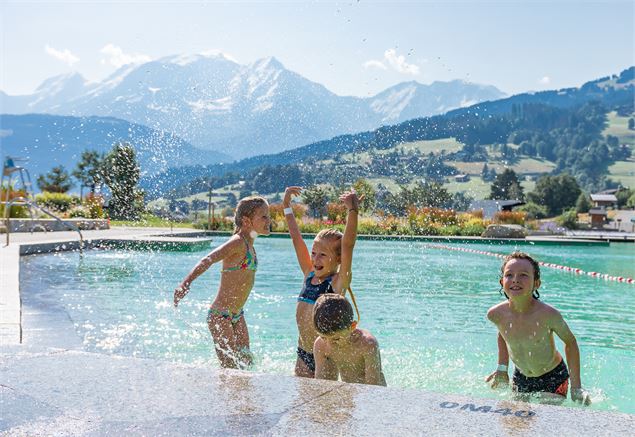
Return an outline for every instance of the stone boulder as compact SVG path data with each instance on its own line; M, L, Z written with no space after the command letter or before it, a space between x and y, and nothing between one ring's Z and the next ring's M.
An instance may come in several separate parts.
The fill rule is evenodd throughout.
M507 224L493 224L488 226L486 230L482 233L481 237L488 238L525 238L528 234L527 230L523 226L519 225Z

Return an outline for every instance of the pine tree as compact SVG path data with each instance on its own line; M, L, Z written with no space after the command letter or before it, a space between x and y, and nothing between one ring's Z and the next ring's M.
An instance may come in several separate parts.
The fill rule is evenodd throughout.
M139 218L139 214L142 208L143 196L143 192L137 188L140 176L140 169L136 159L135 149L127 143L120 143L115 145L105 158L105 170L104 172L105 182L111 192L111 197L109 208L111 218L129 220L135 220Z

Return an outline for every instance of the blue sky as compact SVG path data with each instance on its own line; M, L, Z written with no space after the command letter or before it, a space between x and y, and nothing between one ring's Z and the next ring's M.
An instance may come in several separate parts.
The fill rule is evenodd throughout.
M124 63L154 59L173 54L188 54L217 50L244 64L273 55L288 68L340 95L369 96L399 82L415 80L421 83L458 79L493 85L508 93L576 86L592 79L615 73L635 63L635 27L634 4L632 0L579 1L565 0L537 1L379 1L350 0L341 2L307 1L236 1L232 2L172 1L0 1L0 90L13 95L31 93L45 78L76 70L89 80L102 80Z

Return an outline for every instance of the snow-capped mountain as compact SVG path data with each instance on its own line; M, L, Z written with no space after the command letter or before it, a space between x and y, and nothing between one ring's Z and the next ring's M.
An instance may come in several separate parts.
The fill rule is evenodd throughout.
M222 151L236 158L278 152L342 134L363 131L413 118L443 113L452 109L487 100L501 98L504 94L494 87L477 85L461 81L437 82L426 86L413 81L396 85L371 98L338 96L322 86L286 69L272 56L247 65L241 65L222 55L173 55L142 64L124 66L100 83L89 83L78 74L59 76L47 80L30 96L10 96L0 91L0 112L7 114L42 113L81 116L110 116L145 125L151 128L169 131L200 148Z

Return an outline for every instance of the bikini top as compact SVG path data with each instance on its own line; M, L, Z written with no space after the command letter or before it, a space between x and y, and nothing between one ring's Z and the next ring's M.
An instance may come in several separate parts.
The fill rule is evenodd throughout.
M332 276L329 276L322 281L321 283L317 284L312 284L311 279L315 276L315 272L311 271L307 277L304 284L300 294L297 299L300 302L305 302L311 304L315 304L316 300L322 295L326 293L332 293L334 292L331 284Z
M256 254L254 249L253 255L249 249L249 245L246 239L244 237L243 240L246 246L246 253L239 265L220 270L222 272L226 272L242 270L247 270L256 271L258 263Z
M308 274L300 294L297 299L298 302L305 302L314 305L320 296L327 293L335 293L332 287L332 276L328 276L319 284L312 284L311 280L316 273L313 271ZM350 286L344 291L349 293L352 302L357 315L357 322L359 323L360 319L360 315L355 297Z

